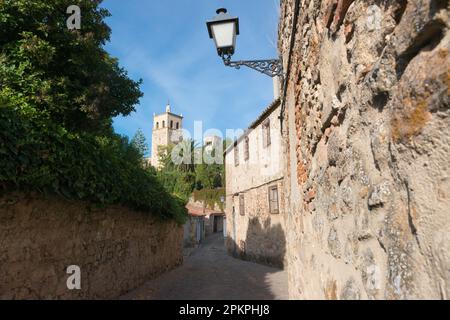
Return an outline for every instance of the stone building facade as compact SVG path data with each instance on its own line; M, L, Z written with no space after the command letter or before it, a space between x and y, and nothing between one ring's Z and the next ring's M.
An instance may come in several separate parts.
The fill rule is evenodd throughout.
M218 207L212 209L207 207L206 204L200 201L195 201L191 198L186 207L188 214L188 219L184 226L184 239L186 247L191 247L199 244L207 237L215 233L223 232L224 216L224 212Z
M290 298L297 299L448 299L450 295L450 116L449 104L450 84L450 42L448 1L438 0L282 0L279 30L279 47L287 79L281 93L286 174L285 178L287 259Z
M206 152L208 152L208 154L210 154L214 151L212 150L221 150L222 153L223 149L223 141L221 137L214 135L207 135L209 136L205 136L203 140L203 144Z
M281 155L281 137L280 122L278 118L280 110L280 101L276 100L272 103L238 140L225 151L226 179L226 208L227 234L226 241L228 251L235 256L279 267L284 267L286 249L284 217L285 219L283 163Z
M164 113L156 115L154 115L153 123L152 138L152 146L151 165L157 168L160 166L159 162L159 158L158 151L161 146L167 146L170 144L176 144L182 140L182 123L183 119L182 115L178 115L171 112L171 108L170 104L168 104Z

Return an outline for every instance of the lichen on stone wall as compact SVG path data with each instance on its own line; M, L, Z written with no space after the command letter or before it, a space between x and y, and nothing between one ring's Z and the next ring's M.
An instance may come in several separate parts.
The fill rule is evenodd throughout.
M427 104L426 100L420 100L415 103L411 112L407 112L403 114L397 115L392 119L392 136L394 141L398 142L418 135L429 121L432 113L428 112ZM404 99L403 102L404 105L411 105L411 101Z
M450 37L449 8L438 1L429 0L387 1L302 0L293 50L289 50L291 25L294 1L282 1L279 47L285 62L292 51L287 91L286 145L290 155L286 160L296 159L296 163L290 164L286 190L289 206L287 235L288 241L287 256L291 298L365 299L447 298L450 293L450 279L445 267L450 244L442 246L442 239L448 239L450 198L442 190L449 189L450 127L449 95Z

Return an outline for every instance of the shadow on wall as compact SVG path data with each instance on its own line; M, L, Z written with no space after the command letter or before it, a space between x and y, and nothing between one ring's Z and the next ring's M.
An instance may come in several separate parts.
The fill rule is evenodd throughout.
M286 235L280 223L273 226L272 227L270 217L262 221L256 217L249 220L245 241L241 240L236 242L231 238L227 239L228 243L227 245L229 253L235 257L245 260L251 261L283 269L285 264L286 246Z

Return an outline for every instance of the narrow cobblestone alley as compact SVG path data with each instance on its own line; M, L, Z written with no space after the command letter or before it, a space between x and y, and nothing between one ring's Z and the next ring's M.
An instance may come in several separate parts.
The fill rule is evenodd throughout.
M182 266L151 281L121 297L120 299L150 299L173 300L190 299L195 300L204 299L219 300L223 299L240 300L257 300L288 299L287 284L287 275L285 271L230 257L226 252L222 235L216 234L206 239L202 245L185 258Z

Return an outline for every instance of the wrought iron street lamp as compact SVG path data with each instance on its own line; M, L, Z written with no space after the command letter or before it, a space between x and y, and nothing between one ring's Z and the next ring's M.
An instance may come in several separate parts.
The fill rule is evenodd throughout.
M231 67L238 69L242 66L246 66L272 77L283 76L282 64L279 59L261 60L231 61L231 58L235 51L236 45L236 39L239 34L239 18L230 16L225 8L221 8L217 10L217 16L207 23L208 32L211 39L214 39L218 54L223 60L225 65Z

